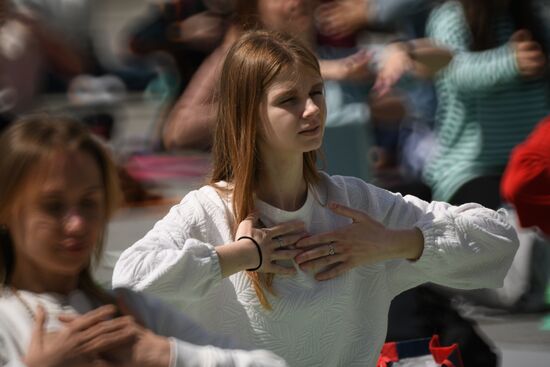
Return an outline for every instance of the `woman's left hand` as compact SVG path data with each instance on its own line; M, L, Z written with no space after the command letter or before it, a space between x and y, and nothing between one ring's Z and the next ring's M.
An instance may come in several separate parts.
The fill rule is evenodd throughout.
M389 92L402 76L408 72L414 71L414 62L411 58L404 43L400 42L388 44L384 49L383 54L383 61L377 75L373 90L381 96L388 94Z
M144 327L133 317L128 306L122 297L117 296L117 303L119 308L126 315L105 321L105 328L108 328L107 323L119 323L130 341L124 344L113 344L112 348L108 348L99 355L101 361L106 366L129 367L133 366L154 367L168 367L170 364L171 354L169 340L162 336L157 335ZM68 315L60 315L58 319L66 325L70 325L82 316Z
M327 60L321 60L320 62L321 72L324 79L341 81L364 82L373 78L373 75L369 69L369 64L372 59L372 54L366 50L360 50L349 56L343 58Z
M424 240L421 231L417 228L402 230L392 230L373 219L366 213L338 204L332 203L328 206L333 212L354 220L351 224L334 231L311 236L297 242L296 247L306 250L294 258L302 269L317 272L316 280L326 280L331 279L357 266L393 259L404 258L411 260L417 260L423 252Z

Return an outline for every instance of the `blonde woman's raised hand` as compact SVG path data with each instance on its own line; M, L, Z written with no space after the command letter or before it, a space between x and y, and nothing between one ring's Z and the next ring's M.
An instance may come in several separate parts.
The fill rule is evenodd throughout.
M109 366L124 367L139 366L144 367L169 367L171 357L170 344L167 338L156 334L142 326L135 318L131 309L122 295L117 293L116 297L118 309L125 315L105 321L100 327L104 332L102 337L105 344L98 353L98 357L102 362ZM79 316L69 315L61 315L60 320L70 327L71 325L79 322Z
M296 247L305 250L294 259L303 270L316 272L316 280L327 280L338 276L357 266L393 259L405 259L414 260L419 258L422 253L424 245L423 235L420 230L416 228L404 230L393 230L384 226L365 213L339 204L331 203L329 206L332 211L338 214L352 219L352 223L334 231L311 236L297 242Z
M26 366L31 367L38 366L43 367L104 366L112 365L98 356L109 348L121 345L129 341L129 337L124 330L105 324L116 312L116 308L110 304L96 309L84 315L75 318L75 322L65 326L56 332L49 332L45 331L46 314L43 308L39 305L35 313L35 322L28 350L23 360Z
M287 267L277 264L276 261L287 260L291 260L299 254L302 250L297 250L294 246L298 241L307 235L304 223L300 221L292 221L284 223L268 228L262 228L260 222L256 216L251 216L241 222L237 230L236 237L237 242L243 241L247 241L249 245L254 247L257 254L255 264L261 266L254 271L286 275L292 275L297 271L292 267ZM261 264L259 264L261 254Z

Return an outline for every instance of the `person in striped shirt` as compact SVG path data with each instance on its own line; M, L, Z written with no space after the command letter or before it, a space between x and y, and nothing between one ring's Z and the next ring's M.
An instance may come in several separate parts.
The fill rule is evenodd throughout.
M427 34L435 43L453 49L455 56L449 66L438 75L436 82L439 104L436 118L438 145L425 168L423 177L432 188L434 199L459 204L467 202L478 202L493 209L500 205L499 187L500 179L512 148L527 137L533 128L550 110L550 91L548 77L549 32L545 29L536 0L495 0L489 1L461 0L446 2L434 10L428 22Z

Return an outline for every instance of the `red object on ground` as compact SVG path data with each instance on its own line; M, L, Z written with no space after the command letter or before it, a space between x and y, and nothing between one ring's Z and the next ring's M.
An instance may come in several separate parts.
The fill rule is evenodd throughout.
M409 363L416 358L423 358L431 355L434 362L443 367L464 367L458 343L447 346L441 346L438 334L436 334L429 338L425 338L395 342L388 342L383 345L377 365L377 367L387 367L394 363L405 359L409 359Z

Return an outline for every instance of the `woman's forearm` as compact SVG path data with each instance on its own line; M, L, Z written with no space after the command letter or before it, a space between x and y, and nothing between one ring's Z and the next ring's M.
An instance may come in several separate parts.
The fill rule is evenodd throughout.
M218 255L222 276L224 278L243 270L256 268L260 262L258 250L251 240L247 239L242 239L240 240L226 245L218 246L215 248Z
M413 261L418 260L421 256L423 252L424 248L424 238L421 230L415 227L415 228L403 230L394 230L393 235L390 239L390 241L398 251L397 257Z

